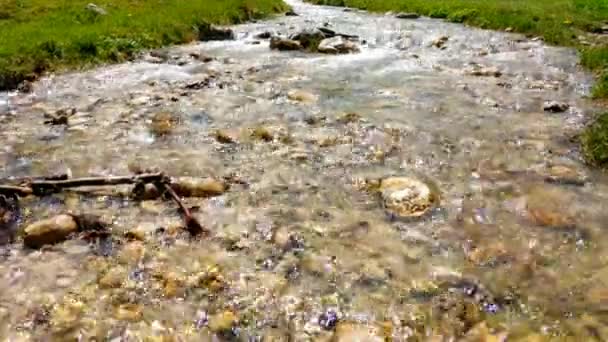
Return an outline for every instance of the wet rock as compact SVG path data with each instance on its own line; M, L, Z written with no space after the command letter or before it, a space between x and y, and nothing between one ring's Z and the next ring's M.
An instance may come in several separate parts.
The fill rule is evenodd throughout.
M255 35L254 38L259 39L269 39L273 36L272 32L268 31L264 31L266 32L262 32Z
M572 166L564 165L553 165L548 168L545 174L545 178L548 182L561 184L583 186L587 181L587 175L583 171L576 168Z
M107 11L99 6L93 3L90 3L86 5L85 9L88 11L97 15L101 15L102 16L107 15Z
M299 16L293 9L289 9L285 14L285 16Z
M437 204L439 197L438 191L428 184L418 179L406 177L389 177L381 181L379 189L385 207L390 214L403 218L411 218L420 217L426 214Z
M161 275L159 276L161 280L163 288L163 293L164 297L171 298L180 296L184 294L186 280L180 275L174 272L168 272L168 273L163 270Z
M71 108L69 109L62 109L58 110L53 114L45 113L45 119L44 124L51 125L69 125L69 118L76 114L76 108Z
M491 265L502 260L509 257L505 244L499 241L485 245L481 245L474 248L467 253L467 259L474 264L483 266L487 265Z
M571 206L574 199L571 194L563 190L557 188L541 187L536 187L531 190L526 198L526 210L532 222L540 226L559 229L571 229L576 227L576 222L575 218L570 211Z
M158 112L153 115L149 128L152 133L158 137L163 136L170 134L174 130L178 123L179 119L174 113L161 111L163 112Z
M271 142L274 140L274 136L270 130L265 127L262 126L254 128L251 132L251 137L256 140L260 140L266 142Z
M213 25L207 24L202 24L198 26L198 37L200 41L207 41L230 40L234 40L235 36L234 32L228 28L223 28L217 27Z
M569 104L565 103L566 102L552 101L545 101L543 105L543 110L547 112L554 113L561 113L566 111L570 108Z
M110 270L98 280L98 284L100 288L110 289L117 288L121 287L123 283L127 278L127 271L122 267L115 267Z
M274 50L285 51L295 51L300 50L303 48L300 42L293 40L284 38L276 37L272 37L270 40L270 48Z
M145 247L141 241L133 241L128 243L122 248L118 254L117 258L120 263L130 265L134 265L140 262L143 257L145 253Z
M467 74L474 76L485 77L501 77L502 73L498 68L494 67L485 67L480 65L476 65L469 70L468 69Z
M462 340L464 342L475 342L479 341L486 342L502 342L507 341L507 333L503 332L499 333L494 332L488 327L486 322L481 322L476 325L468 331Z
M219 267L216 265L211 265L213 266L208 266L206 270L197 274L193 276L188 279L188 283L189 287L194 288L204 288L209 290L212 292L218 292L228 287L228 284L224 278Z
M24 245L31 248L39 248L45 245L58 243L66 240L71 235L78 232L78 224L72 215L59 215L54 217L36 222L26 227L24 231Z
M395 18L400 19L416 19L420 18L420 15L415 13L399 13L395 15Z
M327 38L325 34L321 31L317 29L311 30L305 30L294 35L290 37L291 40L298 41L303 48L312 51L316 51L320 44L323 39Z
M216 130L213 134L214 138L220 143L225 144L233 144L235 143L239 140L234 132L223 130Z
M17 90L22 93L30 93L33 91L34 87L33 82L27 81L27 80L22 82L18 85Z
M356 323L351 323L346 322L337 324L332 341L335 342L351 342L355 341L364 342L381 342L385 341L387 337L381 327L374 325L368 325Z
M442 36L436 39L432 42L432 46L436 47L437 48L445 48L445 45L449 39L449 37L447 36Z
M187 197L208 197L219 196L228 190L228 185L222 181L210 178L180 177L178 178L172 179L171 186L176 193L180 196Z
M313 103L317 101L317 97L313 94L305 91L303 90L292 90L288 92L287 96L290 100L299 102L308 103Z
M143 317L143 310L141 306L137 304L123 304L114 310L114 319L132 322L136 322L140 321Z
M328 54L341 54L356 53L360 51L359 46L355 43L341 36L335 36L337 37L328 38L321 41L318 47L318 52Z
M208 326L211 331L215 333L225 333L230 332L237 323L238 319L234 312L228 310L221 312L211 316L209 318Z
M361 120L361 115L357 113L352 112L348 112L343 114L338 117L336 121L339 123L344 124L353 123L357 122Z

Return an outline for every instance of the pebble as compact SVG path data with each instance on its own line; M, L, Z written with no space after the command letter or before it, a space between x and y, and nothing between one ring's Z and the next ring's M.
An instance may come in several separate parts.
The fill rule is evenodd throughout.
M526 210L531 220L537 225L546 227L562 229L571 228L576 228L576 223L575 219L571 214L569 208L572 207L573 198L571 194L561 189L545 187L536 187L531 190L526 198Z
M78 225L75 219L70 215L59 215L54 217L36 222L26 227L24 231L24 245L31 248L39 248L45 245L58 243L64 241L72 234L76 233L78 230Z
M211 316L209 318L208 326L211 331L215 333L221 333L230 332L236 324L238 319L234 312L228 310L221 312Z
M170 134L176 128L178 121L178 117L174 113L161 111L163 112L158 112L153 115L149 128L152 133L157 136L164 136Z
M136 322L141 320L143 316L143 311L140 305L136 304L123 304L115 309L114 316L116 319L125 321Z
M126 244L120 251L117 257L119 262L131 265L139 263L143 257L145 253L145 247L141 241L133 241Z
M289 39L276 37L274 37L270 39L270 48L274 50L285 51L293 51L300 50L302 49L302 45L297 41Z
M442 36L436 39L432 42L432 46L436 47L437 48L445 48L445 45L449 39L449 37L447 36Z
M301 90L290 90L287 95L288 99L293 101L305 103L313 103L317 101L317 99L316 95L312 94L312 93Z
M224 130L217 130L213 133L213 137L220 143L225 144L233 144L237 142L238 140L236 134L233 132L228 131Z
M127 271L122 267L114 267L109 270L105 275L98 280L98 284L100 288L110 289L117 288L121 287L123 283L127 278Z
M404 177L390 177L382 180L379 188L385 207L389 213L398 217L406 218L421 217L430 211L438 203L438 193L423 181L414 178Z

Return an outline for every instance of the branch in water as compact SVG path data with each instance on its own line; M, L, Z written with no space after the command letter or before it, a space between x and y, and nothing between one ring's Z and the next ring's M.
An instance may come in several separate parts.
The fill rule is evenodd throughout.
M185 206L171 186L165 182L158 182L157 186L162 189L169 194L172 199L179 207L184 217L185 224L188 231L192 236L196 236L208 232L196 219L192 214L189 209Z
M88 186L103 186L127 184L146 183L162 181L164 177L163 173L151 173L149 174L143 174L132 176L102 177L95 177L61 180L39 180L33 181L29 184L34 194L44 194L56 192L66 188L70 188Z

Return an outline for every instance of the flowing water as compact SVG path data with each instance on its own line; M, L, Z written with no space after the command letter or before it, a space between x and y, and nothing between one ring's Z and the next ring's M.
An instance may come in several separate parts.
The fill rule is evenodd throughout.
M128 200L124 188L73 192L22 200L21 228L38 219L65 212L97 214L110 224L112 238L95 242L73 239L37 250L26 249L19 239L0 248L0 335L2 340L157 341L254 340L275 341L354 340L364 326L378 337L362 340L447 340L473 338L544 341L568 336L574 340L608 340L608 238L603 234L607 220L608 178L584 166L574 139L594 105L586 99L593 78L579 69L576 52L512 34L486 31L424 18L410 20L293 2L298 15L237 26L235 41L198 43L157 51L134 62L48 77L36 83L31 94L0 94L1 177L40 176L67 172L74 176L128 175L136 170L159 169L172 176L237 177L242 180L219 197L183 199L212 233L208 237L192 240L178 231L182 220L172 202ZM435 184L440 193L440 204L423 218L403 220L387 214L378 195L361 184L390 176L416 177ZM337 55L271 51L267 42L254 36L266 30L283 36L319 26L360 37L361 53ZM76 109L67 126L44 125L44 113ZM564 113L544 112L544 101L566 101L571 107ZM170 113L171 123L161 136L153 124L159 113ZM484 67L501 71L475 77L470 71ZM449 40L432 44L443 35Z

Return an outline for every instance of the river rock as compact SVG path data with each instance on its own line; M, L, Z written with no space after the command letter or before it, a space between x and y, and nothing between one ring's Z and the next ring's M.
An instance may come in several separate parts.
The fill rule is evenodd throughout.
M110 269L106 274L99 279L98 284L100 288L110 289L117 288L121 287L123 283L127 278L127 273L125 269L121 267L115 267Z
M552 101L545 101L543 105L543 110L547 112L554 113L561 113L566 111L570 108L569 104L565 103L566 102Z
M234 32L228 28L223 28L208 24L203 24L198 26L198 30L199 40L202 41L235 40L235 36Z
M395 18L402 19L416 19L420 18L420 15L415 13L403 13L403 12L395 15Z
M162 111L155 113L152 117L151 122L149 128L152 133L158 137L168 135L174 130L177 125L179 121L178 117L174 113Z
M274 50L285 51L295 51L300 50L302 49L302 45L297 41L289 39L277 37L272 37L270 40L270 48Z
M303 48L311 51L315 51L318 47L323 39L328 38L323 32L317 29L312 30L305 30L296 34L292 35L290 38L291 40L298 41Z
M380 183L379 190L384 203L384 206L390 214L403 218L410 218L421 217L430 211L437 203L439 199L439 193L428 184L418 179L407 177L390 177L383 179Z
M531 221L540 226L559 229L571 229L576 227L576 221L570 209L574 200L573 194L556 187L539 187L532 188L526 198L526 211Z
M328 38L321 41L318 47L318 52L328 54L341 54L356 53L360 51L360 49L357 44L341 36L335 36L337 37Z
M231 131L223 130L219 129L221 130L216 130L213 134L214 138L220 143L225 144L233 144L238 142L238 139L237 135L235 131Z
M221 333L230 332L236 324L238 319L234 312L227 310L216 314L209 317L209 321L208 326L211 331L215 333Z
M445 45L449 39L449 37L447 36L442 36L436 39L432 42L432 46L436 47L437 48L444 48L445 46Z
M294 101L306 103L312 103L316 102L317 98L314 94L307 92L303 90L292 90L287 93L287 95L288 99Z
M64 241L72 234L76 233L78 230L78 225L73 216L64 214L36 222L26 227L24 231L24 243L27 247L34 248L39 248L45 245L58 243Z
M286 13L285 11L285 16L299 16L293 9L289 9Z
M553 165L548 168L545 173L545 177L548 182L571 185L576 185L580 186L584 185L587 181L587 175L583 171L576 168L572 166L564 165Z
M172 189L180 196L187 197L210 197L222 195L228 188L227 184L221 181L211 178L181 177L172 180L171 185Z
M123 304L115 309L114 316L117 320L121 320L125 321L136 322L141 320L143 316L143 311L141 306L137 304Z
M383 331L383 329L375 325L367 325L356 323L343 322L337 324L332 341L335 342L381 342L385 341L386 337Z

